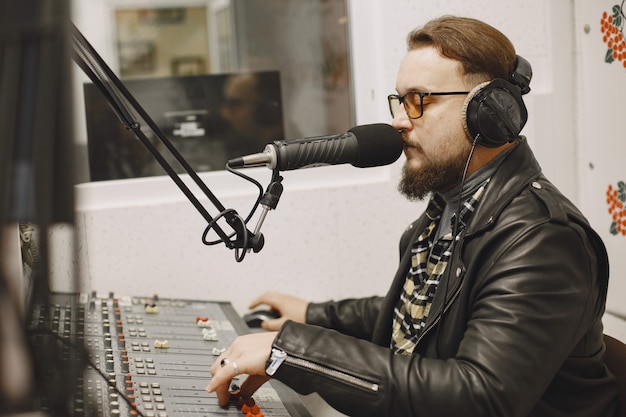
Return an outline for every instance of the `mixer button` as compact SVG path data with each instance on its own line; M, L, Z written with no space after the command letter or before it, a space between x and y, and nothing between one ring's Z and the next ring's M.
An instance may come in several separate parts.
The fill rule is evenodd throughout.
M159 313L159 309L158 306L154 305L147 305L146 304L145 309L146 314L157 314Z

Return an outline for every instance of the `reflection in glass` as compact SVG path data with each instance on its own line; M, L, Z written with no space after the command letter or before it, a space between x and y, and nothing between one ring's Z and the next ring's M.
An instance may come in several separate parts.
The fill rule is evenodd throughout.
M144 93L137 99L174 142L181 153L199 171L224 169L225 161L233 157L262 151L266 143L274 140L339 133L354 126L347 27L346 0L310 0L303 2L284 0L224 0L184 2L172 0L170 7L163 7L164 1L158 1L158 7L149 8L143 0L140 7L133 7L131 0L114 9L116 42L120 77L132 93L149 84L152 95ZM145 151L128 134L122 126L106 140L92 138L99 132L90 119L105 118L99 105L92 96L86 108L90 128L88 132L91 180L98 180L163 174ZM203 106L189 104L187 87L174 87L176 78L205 94ZM278 88L263 80L255 92L244 92L255 84L252 73L272 73L279 81ZM280 96L258 101L254 96L277 91ZM104 142L111 152L101 153ZM242 73L239 77L227 81L228 76ZM200 79L207 85L196 87ZM114 169L101 167L119 165ZM277 113L281 121L274 122ZM169 96L167 100L158 94Z
M194 170L198 172L224 169L227 161L243 154L256 153L270 141L284 138L279 72L273 71L260 72L126 80L124 84L150 117L159 127ZM164 175L165 171L128 129L120 122L104 97L93 84L87 84L84 89L88 138L89 165L92 181L131 178L145 176ZM151 129L142 129L177 173L184 173L184 169L157 139ZM139 120L142 126L148 125L143 121Z

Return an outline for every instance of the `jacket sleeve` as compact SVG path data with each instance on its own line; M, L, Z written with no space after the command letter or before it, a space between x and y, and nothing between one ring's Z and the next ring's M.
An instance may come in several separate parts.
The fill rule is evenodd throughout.
M542 397L555 375L590 327L600 320L602 295L597 283L596 257L584 235L568 226L546 223L518 233L515 244L496 249L489 247L476 257L482 265L468 268L467 274L481 273L481 281L475 282L471 294L473 300L456 354L447 359L430 358L416 353L412 355L394 355L390 349L333 330L307 324L287 322L278 333L273 348L287 354L274 376L301 394L316 392L333 407L348 415L371 416L528 416ZM590 346L580 355L601 355L601 346ZM341 317L344 306L327 306L333 316ZM352 325L353 321L338 320L343 326ZM603 373L603 367L594 372Z
M310 303L307 309L306 323L336 330L341 333L363 339L371 340L372 333L383 298L381 297L370 297L359 299L350 299L339 301L331 301L323 303Z

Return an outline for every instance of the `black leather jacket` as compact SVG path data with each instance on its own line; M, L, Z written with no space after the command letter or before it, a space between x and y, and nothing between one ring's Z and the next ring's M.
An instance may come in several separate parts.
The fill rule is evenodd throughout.
M605 417L615 415L617 404L617 385L602 361L604 351L602 322L608 282L608 260L604 245L578 210L545 178L526 141L522 139L495 173L448 266L435 297L425 330L412 355L394 355L390 349L392 314L408 270L411 244L429 221L423 216L410 225L401 238L399 267L387 296L309 304L306 324L286 322L274 341L274 352L286 357L273 376L301 394L316 392L333 407L348 415L381 417L422 416L538 416Z

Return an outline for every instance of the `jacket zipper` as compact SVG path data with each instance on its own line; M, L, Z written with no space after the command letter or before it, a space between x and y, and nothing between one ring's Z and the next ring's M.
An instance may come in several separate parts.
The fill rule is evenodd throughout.
M279 349L273 348L268 366L265 372L270 376L272 376L283 362L315 372L335 379L340 381L357 387L366 390L373 392L378 392L379 389L379 385L358 377L343 372L328 368L307 360L287 355L287 353Z
M437 317L435 321L433 321L429 327L424 330L421 336L420 336L415 344L419 344L422 339L438 324L443 314L447 312L453 303L460 293L462 286L463 285L459 285L453 296L451 297L449 302L444 306L441 314Z

